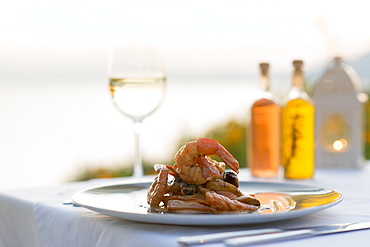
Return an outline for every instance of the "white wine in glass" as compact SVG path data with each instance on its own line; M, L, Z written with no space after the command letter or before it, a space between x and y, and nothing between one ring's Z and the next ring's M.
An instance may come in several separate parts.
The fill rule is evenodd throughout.
M162 101L164 96L166 80L165 71L161 55L159 51L155 46L149 45L126 45L114 47L111 54L109 68L109 83L110 91L114 104L121 113L133 120L133 126L135 137L135 153L133 175L133 179L140 179L144 175L142 163L142 158L140 142L140 135L142 127L142 123L143 119L153 113L159 106Z

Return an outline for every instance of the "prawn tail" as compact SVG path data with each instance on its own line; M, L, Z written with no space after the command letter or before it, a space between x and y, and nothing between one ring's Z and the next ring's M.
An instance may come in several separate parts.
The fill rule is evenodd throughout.
M166 169L167 169L167 166L163 164L155 164L154 166L154 170L158 173L160 173L161 170Z
M176 178L180 177L179 176L179 175L175 169L174 167L167 165L166 164L166 168L169 170L169 174Z
M218 144L218 148L216 152L216 155L222 159L228 167L229 167L234 171L237 173L239 173L239 163L224 147L220 144Z

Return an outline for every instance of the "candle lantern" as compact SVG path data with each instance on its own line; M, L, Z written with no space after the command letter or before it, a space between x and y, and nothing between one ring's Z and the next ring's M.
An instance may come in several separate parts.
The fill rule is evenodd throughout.
M315 163L316 167L328 167L351 168L361 167L363 163L363 104L359 99L360 80L354 70L348 65L344 63L340 57L336 57L319 81L315 84L312 97L315 104Z

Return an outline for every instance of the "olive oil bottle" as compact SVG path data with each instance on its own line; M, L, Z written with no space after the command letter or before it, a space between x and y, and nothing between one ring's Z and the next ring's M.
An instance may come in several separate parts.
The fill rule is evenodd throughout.
M281 122L281 161L284 168L284 176L288 179L308 179L313 177L314 171L314 162L315 158L314 147L314 106L312 101L305 91L305 83L303 67L303 61L299 60L295 60L293 63L294 68L291 87L282 109Z
M248 166L252 175L252 176L264 178L272 178L278 175L280 164L280 118L281 110L273 94L269 90L270 85L269 72L269 63L260 63L260 76L259 81L260 91L257 100L252 105L250 112L250 120L248 138Z

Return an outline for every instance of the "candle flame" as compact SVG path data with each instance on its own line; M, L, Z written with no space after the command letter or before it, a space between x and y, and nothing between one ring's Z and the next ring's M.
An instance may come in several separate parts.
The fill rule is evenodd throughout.
M347 140L343 139L338 140L334 141L333 146L333 147L336 151L340 151L346 148L348 144Z

